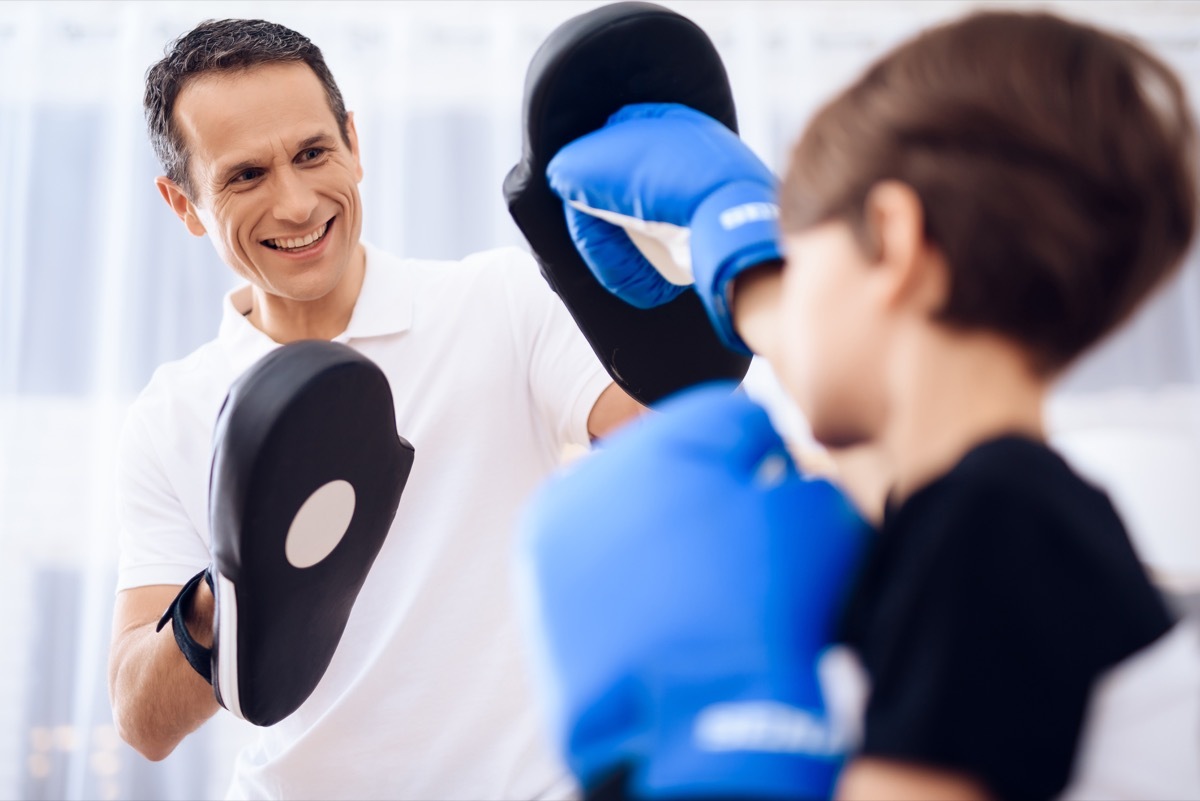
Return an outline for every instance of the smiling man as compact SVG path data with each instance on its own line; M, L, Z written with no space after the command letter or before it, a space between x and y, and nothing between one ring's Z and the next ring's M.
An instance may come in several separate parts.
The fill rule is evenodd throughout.
M214 422L230 384L257 360L284 343L313 338L346 343L379 364L392 386L398 430L419 453L393 526L360 594L336 654L317 690L292 716L269 728L239 758L230 797L464 798L535 797L550 792L563 773L546 750L526 679L508 567L515 513L530 490L556 465L563 445L603 434L641 408L615 387L527 254L515 249L490 250L453 263L398 259L360 241L363 212L358 186L363 174L355 123L317 47L297 32L261 20L208 21L177 39L147 74L145 106L151 139L165 171L157 189L191 233L209 238L223 261L247 283L226 297L218 337L183 359L160 367L132 408L123 433L118 475L122 547L109 674L115 721L122 736L149 759L161 759L219 709L211 688L188 664L169 629L154 626L186 581L209 563L208 483ZM186 613L188 632L203 646L212 642L213 595L201 581Z
M345 330L363 281L366 254L360 240L362 209L357 186L363 175L352 113L330 103L321 80L304 61L284 61L237 69L214 70L192 76L175 98L173 125L185 150L181 173L158 178L157 185L164 198L195 236L209 235L223 261L250 283L251 304L247 321L280 343L303 337L331 338Z

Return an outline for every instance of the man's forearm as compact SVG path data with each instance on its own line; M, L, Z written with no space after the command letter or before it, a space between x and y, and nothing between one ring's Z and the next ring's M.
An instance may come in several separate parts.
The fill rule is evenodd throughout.
M115 634L110 659L110 693L116 726L122 738L147 758L156 761L167 757L185 736L195 730L219 709L211 687L188 663L176 644L171 622L156 632L157 616L148 620L145 612L156 607L156 602L165 598L157 608L164 609L174 594L167 588L152 587L121 593L115 621L138 620ZM188 616L188 629L201 645L211 646L213 601L211 591L202 583L195 594L193 607Z

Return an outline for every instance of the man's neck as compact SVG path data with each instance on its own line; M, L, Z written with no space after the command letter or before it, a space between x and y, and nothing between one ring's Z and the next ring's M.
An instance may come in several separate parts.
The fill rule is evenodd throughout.
M282 344L307 339L331 340L346 330L358 299L365 273L365 250L361 242L356 248L338 284L325 296L311 300L295 300L271 294L257 286L251 286L252 307L246 316L249 322L264 332L273 340Z

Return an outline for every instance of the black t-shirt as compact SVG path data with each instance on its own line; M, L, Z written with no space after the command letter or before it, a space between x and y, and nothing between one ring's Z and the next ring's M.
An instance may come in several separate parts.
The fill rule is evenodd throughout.
M1161 597L1150 583L1107 496L1078 477L1052 450L1031 440L1010 435L973 448L953 469L889 510L848 605L842 628L843 640L857 652L871 681L861 755L914 762L973 775L1001 798L1048 798L1062 791L1069 781L1095 678L1168 632L1174 622Z

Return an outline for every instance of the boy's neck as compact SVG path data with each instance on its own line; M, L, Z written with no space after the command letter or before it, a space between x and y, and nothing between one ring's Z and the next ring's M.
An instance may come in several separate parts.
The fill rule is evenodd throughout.
M919 489L952 469L965 454L981 443L1010 433L1040 441L1044 440L1043 405L1049 381L1032 373L1025 354L1006 339L990 334L967 334L942 330L920 333L894 362L889 379L891 399L884 438L895 478L891 498L900 503Z

